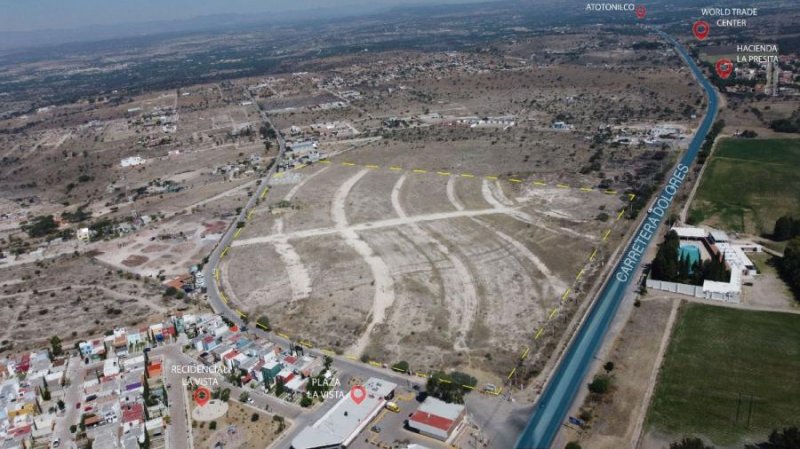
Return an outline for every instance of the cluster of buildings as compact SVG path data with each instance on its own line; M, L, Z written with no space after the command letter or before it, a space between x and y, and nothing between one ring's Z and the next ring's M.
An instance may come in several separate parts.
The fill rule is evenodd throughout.
M476 116L444 116L437 113L421 115L419 119L422 123L437 124L448 126L455 126L473 128L498 128L507 129L516 125L516 118L514 115L494 116L486 116L482 117Z
M231 327L219 316L214 315L205 317L195 328L189 343L196 350L199 360L208 366L216 366L226 373L237 373L242 385L258 384L265 392L278 382L282 383L284 392L293 398L306 392L310 377L317 375L324 368L320 358L304 354L302 347L292 348L284 348L266 340L254 339L251 335L245 334L236 326Z
M316 123L305 126L299 126L293 125L288 130L288 134L294 138L310 135L316 138L326 140L349 139L361 134L349 121L334 121L332 122Z
M299 140L301 141L287 142L287 149L283 158L278 164L277 171L287 171L301 165L305 165L317 162L326 158L325 152L319 152L319 142L312 140Z
M0 447L10 449L26 447L34 439L50 438L52 430L58 407L55 402L62 394L66 368L66 364L64 359L52 361L47 350L35 352L27 352L12 358L0 360ZM50 400L44 399L49 394ZM46 388L50 393L45 393Z
M700 298L718 300L736 303L740 303L743 279L757 275L757 268L746 253L760 253L763 249L760 245L752 243L733 242L725 232L717 230L694 227L674 227L670 229L677 234L680 239L681 255L690 254L702 261L714 258L722 258L731 274L728 282L704 280L702 286L660 281L648 278L645 286L649 288L683 294Z
M381 411L392 406L397 407L392 401L398 388L396 384L373 376L364 383L365 396L357 401L347 393L326 413L318 420L300 431L291 443L292 449L310 449L343 448L348 446L376 421ZM413 432L451 444L466 424L466 411L463 405L447 403L433 397L427 397L408 418L405 422L406 431Z
M798 61L797 55L778 55L778 62L774 62L771 58L755 66L740 66L735 68L736 78L746 80L760 80L755 86L745 85L736 85L728 87L728 90L735 91L749 91L757 93L762 93L770 96L791 95L799 95L800 91L793 87L796 83L796 73L790 69L783 69L780 67L793 67Z

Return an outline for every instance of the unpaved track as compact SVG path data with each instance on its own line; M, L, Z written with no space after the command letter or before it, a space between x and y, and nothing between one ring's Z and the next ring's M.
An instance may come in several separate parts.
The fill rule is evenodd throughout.
M488 230L495 233L500 239L510 244L528 260L548 279L549 286L542 289L543 299L548 294L556 294L566 288L566 283L553 273L545 263L521 242L502 232L490 225L476 218L472 218L472 220ZM447 188L447 192L448 198L453 206L459 211L464 211L464 204L459 200L454 187L455 177L451 177L448 181ZM488 202L497 208L506 208L501 201L496 199L493 194L490 185L485 179L482 191L484 196ZM531 224L547 229L538 223ZM525 216L524 212L516 211ZM508 214L515 218L514 214ZM496 188L500 189L499 184Z
M291 201L300 189L308 182L315 177L329 168L329 166L326 166L321 169L304 177L304 178L289 190L282 200L286 201ZM284 231L284 220L282 216L280 216L274 221L272 233L275 234L282 234Z
M461 306L460 310L452 310L458 324L457 337L453 348L457 350L467 350L466 337L471 329L478 311L478 302L475 277L461 257L453 252L443 243L417 223L413 223L408 226L419 238L434 245L436 249L444 255L452 265L457 274L460 285L456 291L446 291L445 295L450 296L446 301L451 304L456 304L456 298L460 297ZM402 218L408 217L400 202L400 193L407 174L403 174L397 181L392 191L391 200L394 209L397 215ZM451 193L452 176L448 181L448 198Z
M270 243L287 238L293 239L332 235L346 231L364 231L405 225L417 223L450 219L454 218L504 214L509 215L513 212L520 212L510 208L491 208L486 209L442 212L412 216L404 218L394 218L339 227L310 229L266 236L235 240L230 246L236 247L257 244Z
M357 182L368 173L370 169L362 169L339 187L333 198L331 208L331 215L336 228L343 238L346 244L356 251L365 261L370 268L374 282L374 294L372 311L369 322L365 330L350 350L360 355L369 343L372 330L376 324L384 322L386 315L386 311L395 301L394 283L388 266L380 256L376 255L370 246L359 237L354 227L349 227L345 211L347 196Z
M287 271L291 291L292 301L302 300L310 296L312 282L309 274L299 255L291 244L286 240L274 241L274 246L279 256Z
M298 253L297 253L287 237L274 242L275 249L286 268L292 294L292 301L301 300L307 298L311 294L312 284L310 276ZM330 167L325 167L320 170L306 176L291 189L283 198L284 201L291 201L299 190L310 180L320 173L328 169ZM284 222L282 215L275 220L273 227L273 234L283 234Z
M517 220L527 224L535 225L556 234L560 234L560 232L546 226L541 219L536 219L526 212L513 208L514 204L503 192L501 184L497 181L493 184L484 178L482 185L482 195L487 202L497 209L510 210L509 215ZM597 240L597 236L584 234L568 228L560 227L560 230L569 234L591 241Z

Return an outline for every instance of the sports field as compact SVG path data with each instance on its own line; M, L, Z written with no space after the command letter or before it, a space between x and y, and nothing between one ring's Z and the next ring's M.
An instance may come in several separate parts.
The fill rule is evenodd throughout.
M719 445L729 445L739 442L745 437L764 439L773 428L794 425L800 421L800 314L758 312L714 306L691 304L683 308L664 361L648 416L648 426L653 430L669 434L677 438L687 435L704 435Z
M732 139L728 138L720 141L703 176L696 196L691 208L690 216L697 222L701 221L730 230L756 234L771 233L776 219L785 214L800 215L800 139Z

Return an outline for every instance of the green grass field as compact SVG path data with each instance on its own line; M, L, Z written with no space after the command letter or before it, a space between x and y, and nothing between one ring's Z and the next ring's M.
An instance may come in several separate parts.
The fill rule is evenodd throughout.
M664 361L648 416L648 427L672 435L677 439L689 435L706 436L719 445L730 445L741 442L745 437L763 441L773 428L800 424L800 315L766 312L757 312L723 307L689 304L683 308Z
M728 230L757 234L772 233L775 221L782 215L792 214L800 218L800 144L800 140L784 139L727 139L720 140L708 164L690 211L690 218L696 222L702 222Z

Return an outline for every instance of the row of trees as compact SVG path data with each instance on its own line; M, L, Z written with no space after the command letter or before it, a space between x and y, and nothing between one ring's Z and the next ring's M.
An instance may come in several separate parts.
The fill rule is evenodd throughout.
M744 449L800 449L800 429L797 427L790 427L780 430L774 429L766 442L755 444L754 445L748 444L744 446ZM671 443L668 449L715 449L715 446L707 445L699 438L685 438L680 441Z
M685 283L701 286L704 280L726 282L730 281L730 272L727 268L723 257L713 257L709 260L692 262L688 256L680 257L680 239L675 231L671 231L660 246L651 266L651 275L653 279L670 282Z
M474 387L477 385L477 379L465 373L455 371L449 374L442 372L437 372L430 376L426 385L426 392L430 395L449 403L464 404L464 395L471 390L463 386Z
M796 298L800 300L800 237L796 237L788 243L784 252L784 256L780 261L778 267L780 275L793 291Z
M800 219L795 219L791 216L786 215L779 218L775 224L772 239L778 241L786 241L796 237L800 236Z
M704 164L711 152L714 142L716 138L725 126L724 120L717 120L709 131L699 151L697 159L697 164Z

